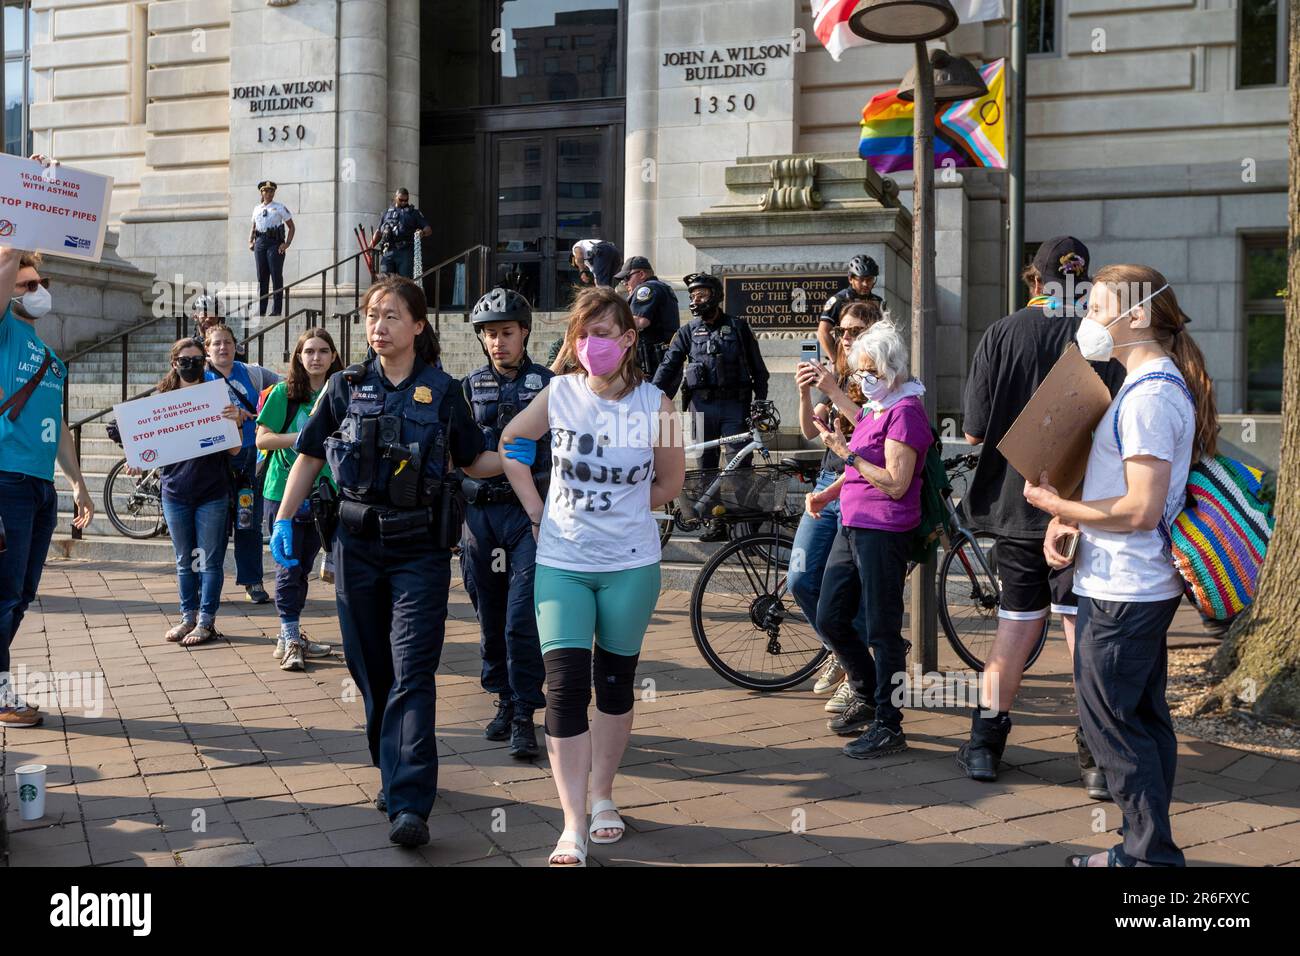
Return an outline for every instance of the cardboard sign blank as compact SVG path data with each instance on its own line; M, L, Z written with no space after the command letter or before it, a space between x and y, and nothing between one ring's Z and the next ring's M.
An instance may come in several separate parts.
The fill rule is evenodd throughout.
M1082 483L1095 429L1112 401L1108 387L1073 343L1052 369L997 446L998 450L1023 478L1037 483L1043 471L1062 497L1071 498Z

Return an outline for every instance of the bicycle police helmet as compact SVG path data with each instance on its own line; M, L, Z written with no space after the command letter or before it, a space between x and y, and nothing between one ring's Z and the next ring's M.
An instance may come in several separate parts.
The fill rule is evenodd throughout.
M531 306L526 298L516 291L502 287L496 287L480 298L471 311L471 323L476 331L486 324L494 322L514 320L519 322L522 328L531 331Z
M850 260L848 268L848 276L862 278L879 276L879 266L872 257L865 255L857 255Z
M709 299L699 303L692 302L689 307L691 314L698 317L711 315L715 308L720 308L723 297L723 288L721 280L717 276L707 273L694 273L685 277L684 281L687 287L688 294L696 289L704 288L710 290Z

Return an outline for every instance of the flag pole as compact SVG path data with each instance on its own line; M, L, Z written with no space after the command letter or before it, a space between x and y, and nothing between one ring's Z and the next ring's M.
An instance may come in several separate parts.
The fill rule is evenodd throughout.
M1022 269L1025 241L1025 125L1027 39L1027 0L1011 0L1012 6L1010 29L1011 50L1008 65L1009 94L1008 99L1008 211L1007 314L1016 311L1020 305L1020 273Z
M912 320L911 337L912 371L925 387L924 401L928 417L933 420L936 413L936 378L937 288L935 254L935 229L934 155L935 111L934 73L925 41L915 43L916 79L913 115L914 124L912 266ZM937 671L937 609L934 584L936 561L933 555L913 573L909 609L912 635L918 646L914 650L923 672Z

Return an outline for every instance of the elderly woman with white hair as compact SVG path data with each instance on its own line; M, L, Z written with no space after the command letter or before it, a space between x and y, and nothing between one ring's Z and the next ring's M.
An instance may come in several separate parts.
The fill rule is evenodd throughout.
M920 524L921 471L933 434L921 397L925 389L908 375L908 345L896 327L883 320L858 337L848 357L848 365L867 401L848 441L836 421L834 432L818 425L824 444L845 461L845 481L809 497L809 509L818 509L838 497L842 526L827 558L817 609L817 628L843 665L854 694L846 709L827 724L839 736L858 736L843 749L847 755L864 760L906 750L901 711L891 700L896 675L906 671L906 644L902 636L903 594L912 533ZM865 634L853 629L861 601L866 623Z

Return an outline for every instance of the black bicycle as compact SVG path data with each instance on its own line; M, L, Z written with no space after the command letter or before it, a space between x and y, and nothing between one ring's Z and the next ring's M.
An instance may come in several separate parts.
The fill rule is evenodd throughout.
M134 539L148 539L166 533L167 529L162 507L160 470L153 469L133 474L125 457L112 467L105 479L103 497L106 513L111 523L121 534ZM116 424L109 422L107 429L109 437L121 447L122 442Z

